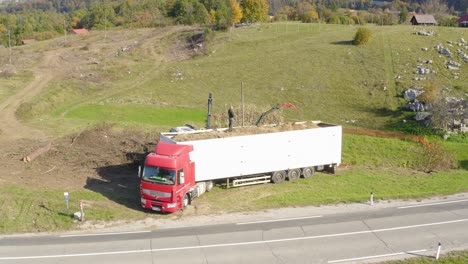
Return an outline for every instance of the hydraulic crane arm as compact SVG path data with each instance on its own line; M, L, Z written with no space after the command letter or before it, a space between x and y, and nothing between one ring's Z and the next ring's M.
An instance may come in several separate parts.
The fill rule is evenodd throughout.
M259 126L259 125L264 118L266 116L271 113L284 107L286 108L290 108L296 110L297 108L296 106L290 103L282 103L284 104L279 104L273 107L267 111L262 114L261 115L256 122L255 126Z

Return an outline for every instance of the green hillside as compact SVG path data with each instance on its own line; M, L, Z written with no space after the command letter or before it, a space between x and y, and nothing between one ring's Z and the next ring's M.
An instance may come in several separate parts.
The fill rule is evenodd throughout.
M335 25L288 23L275 23L235 29L226 33L218 33L203 44L205 54L189 58L182 56L187 51L174 44L184 42L190 32L178 32L155 43L145 43L141 39L148 31L142 30L137 34L130 31L118 31L106 34L126 34L130 40L144 43L119 56L109 56L91 73L101 79L97 82L70 80L67 76L57 79L34 100L20 108L17 114L38 126L52 127L64 131L91 121L107 121L121 123L149 123L141 117L156 106L160 108L194 110L202 115L187 121L186 115L174 115L170 121L155 121L154 126L166 127L189 121L199 125L203 123L208 93L214 93L214 111L223 112L229 103L239 107L241 100L240 88L243 81L245 103L256 105L266 110L277 103L290 102L298 107L297 111L284 110L284 114L291 120L312 119L344 124L349 120L355 120L354 126L381 129L390 126L407 116L399 110L405 103L401 96L403 90L413 85L425 86L426 82L412 80L420 75L414 73L419 60L434 60L429 67L438 73L424 76L460 94L468 92L468 68L461 66L460 79L454 79L452 73L444 67L448 58L438 54L433 47L439 43L455 42L461 38L468 39L468 32L462 28L423 28L436 31L436 36L428 37L413 34L420 29L412 26L398 26L386 27L368 26L374 34L370 44L357 47L350 44L358 27ZM102 32L89 37L75 40L69 49L80 53L85 45L101 45L103 50L111 37L105 39ZM112 115L94 115L97 105L109 105L118 110ZM132 111L137 104L140 109L147 107L147 111ZM122 119L118 113L127 112L126 116ZM35 122L39 116L42 122ZM421 51L424 46L429 51ZM456 46L451 50L456 53Z

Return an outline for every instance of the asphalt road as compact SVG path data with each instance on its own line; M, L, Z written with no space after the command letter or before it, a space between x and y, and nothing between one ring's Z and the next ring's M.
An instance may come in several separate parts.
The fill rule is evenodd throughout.
M423 256L434 259L441 242L441 253L453 250L468 249L468 199L458 199L432 203L419 203L400 207L380 208L376 209L369 205L369 210L350 211L289 217L281 214L274 218L232 223L141 231L113 233L98 233L45 236L6 236L0 238L0 263L160 263L328 263L366 263L413 256Z

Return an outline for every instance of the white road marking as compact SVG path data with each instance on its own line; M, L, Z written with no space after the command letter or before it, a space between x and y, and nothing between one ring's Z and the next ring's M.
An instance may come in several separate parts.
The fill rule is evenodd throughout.
M378 258L393 256L403 255L415 253L425 252L428 250L424 249L420 249L422 250L418 250L402 252L386 254L370 256L361 257L345 259L336 260L328 261L329 264L334 263L346 262L364 260Z
M398 209L402 209L418 207L430 206L437 205L448 204L453 203L457 203L464 202L468 201L468 199L466 199L462 200L450 201L434 203L425 204L413 205L407 206L397 207Z
M320 215L318 216L312 216L302 217L292 218L278 219L270 220L256 221L246 222L236 223L236 225L256 224L259 223L277 222L284 221L290 221L295 220L308 219L319 218L324 217Z
M19 260L40 259L56 258L75 257L91 256L110 255L125 254L138 253L142 253L149 252L153 251L149 249L147 250L143 250L123 251L108 252L92 253L71 254L55 255L34 256L16 257L4 257L0 258L0 260Z
M84 234L67 235L63 235L59 237L61 238L76 237L81 237L98 236L115 235L135 234L144 233L149 233L152 231L130 231L132 232L127 232L109 233L102 233Z
M34 259L57 258L73 257L92 256L104 255L125 254L139 253L152 252L171 251L184 250L197 249L212 248L234 246L252 245L257 244L274 243L294 241L324 238L336 237L363 234L400 230L421 227L440 225L458 223L463 222L467 222L468 218L456 220L423 224L397 227L381 229L351 232L312 236L291 238L270 240L266 240L246 242L219 244L204 245L181 247L167 248L149 249L145 250L123 251L105 252L91 253L75 254L53 255L34 256L16 257L0 257L0 260L15 260Z

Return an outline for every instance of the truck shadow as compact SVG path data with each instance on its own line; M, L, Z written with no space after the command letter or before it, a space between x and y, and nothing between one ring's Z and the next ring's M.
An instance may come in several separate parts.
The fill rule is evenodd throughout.
M138 167L135 163L127 163L127 164L103 166L95 169L100 178L96 178L88 177L86 183L85 188L94 192L100 193L110 200L135 210L139 211L143 211L140 205L139 182L139 178L137 177Z

